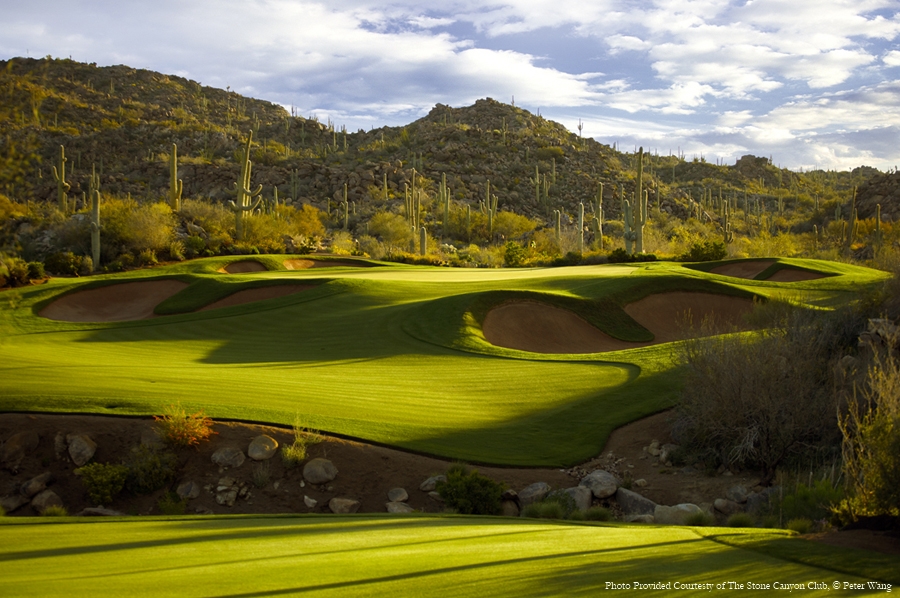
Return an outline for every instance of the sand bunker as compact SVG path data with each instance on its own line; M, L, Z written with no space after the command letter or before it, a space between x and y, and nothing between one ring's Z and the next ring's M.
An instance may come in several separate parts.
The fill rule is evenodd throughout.
M124 283L69 294L55 301L40 311L38 315L52 320L74 322L114 322L139 320L155 317L153 310L161 302L187 287L186 283L175 280L156 280Z
M348 267L371 267L371 264L354 260L323 260L301 259L290 259L283 262L285 267L289 270L297 270L313 268Z
M260 262L252 260L245 260L230 263L217 271L221 273L236 274L243 273L267 271L267 268Z
M483 332L487 341L496 346L538 353L593 353L633 348L647 344L621 341L602 332L573 312L542 303L526 301L518 301L503 304L491 310L484 319Z
M698 330L703 323L705 333L714 334L728 331L734 328L742 329L742 317L753 309L755 303L750 299L715 294L694 292L670 292L650 295L625 307L625 312L654 335L654 343L670 342L694 336L691 329Z
M819 279L824 277L824 275L819 273L806 271L790 268L783 268L765 280L772 282L795 282Z
M224 298L207 305L196 311L204 311L221 308L234 306L298 293L315 287L315 285L280 285L242 290L240 290Z
M774 263L776 260L755 260L751 261L747 261L725 264L712 269L710 273L740 278L750 279L754 278Z
M604 333L573 312L538 302L524 301L509 302L492 309L486 316L482 327L486 340L496 346L538 353L594 353L628 349L683 339L693 335L688 322L697 328L705 321L704 333L711 334L728 331L735 327L741 329L743 315L753 309L753 300L706 293L688 292L674 292L652 295L626 306L625 310L633 319L653 333L653 342L629 342L616 339Z

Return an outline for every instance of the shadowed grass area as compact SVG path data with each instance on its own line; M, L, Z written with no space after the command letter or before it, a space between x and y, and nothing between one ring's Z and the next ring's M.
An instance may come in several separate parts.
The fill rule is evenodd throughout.
M782 542L792 547L791 559L754 550L746 550L704 537L717 531L705 528L700 536L693 528L555 523L494 518L413 516L267 517L170 518L102 521L17 519L0 522L0 560L5 574L0 577L0 595L83 596L109 595L270 596L305 594L320 596L446 595L471 596L593 596L610 589L607 584L668 583L668 589L643 588L642 593L670 595L678 584L714 584L732 580L761 583L799 583L834 578L846 551L824 547L815 565L803 562L812 546L778 531L751 530L738 534L728 529L729 537L750 543ZM839 573L841 581L866 582L878 573L862 563L855 574Z
M646 340L649 333L623 312L624 305L653 293L673 291L711 292L742 297L792 294L808 303L846 303L887 275L863 268L817 263L819 268L839 271L812 290L773 283L727 279L674 264L656 263L640 267L615 265L526 270L452 270L444 268L389 266L223 274L216 271L232 258L214 258L150 270L78 280L53 280L45 285L0 294L0 410L156 415L174 401L216 417L290 424L298 414L319 430L479 463L568 466L598 453L614 428L672 405L680 387L671 344L612 353L551 355L495 347L485 341L480 322L491 307L510 299L529 298L572 310L608 334L627 340ZM158 306L155 313L179 313L142 321L114 323L66 323L37 317L39 310L63 294L83 288L154 278L175 278L190 285ZM316 285L302 293L204 312L190 312L239 290L285 284ZM265 255L266 265L285 258Z

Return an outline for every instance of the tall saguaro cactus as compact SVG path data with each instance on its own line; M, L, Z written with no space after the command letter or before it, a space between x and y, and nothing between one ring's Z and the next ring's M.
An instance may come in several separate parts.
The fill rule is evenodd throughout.
M259 197L262 191L261 183L256 189L251 191L250 186L252 167L252 163L250 160L252 140L252 130L248 135L245 149L240 181L235 183L235 187L234 192L236 196L236 201L229 201L230 208L235 213L235 220L236 240L243 240L243 219L245 213L249 213L256 209L260 202ZM256 198L255 203L252 203L254 198Z
M578 220L578 231L577 235L578 245L578 250L579 254L583 254L584 250L584 203L579 203Z
M183 185L182 179L178 179L177 160L177 145L173 143L169 161L170 178L169 185L169 191L168 198L171 209L176 212L180 211Z
M52 167L53 176L57 183L57 193L59 210L66 215L68 208L68 202L67 193L70 188L70 184L65 181L65 164L67 160L65 156L64 146L60 144L60 151L58 165Z
M92 205L91 218L91 243L93 268L95 271L99 268L100 262L100 193L98 189L94 189L91 193L91 201Z
M449 236L450 204L450 192L446 182L446 173L442 173L441 183L439 189L439 197L443 212L443 220L442 233L445 238Z
M643 229L646 224L648 215L647 196L643 191L643 148L641 147L638 153L636 187L632 203L625 201L623 207L623 213L625 217L626 249L627 253L644 253L643 242Z
M593 229L595 238L598 244L598 249L603 250L603 183L600 181L598 192L596 205L592 206L594 215L591 220L591 224Z

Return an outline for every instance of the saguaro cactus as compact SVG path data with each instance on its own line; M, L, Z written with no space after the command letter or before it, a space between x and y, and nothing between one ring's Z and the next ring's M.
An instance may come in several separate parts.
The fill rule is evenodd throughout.
M95 271L99 268L100 262L100 190L94 189L91 194L92 209L91 214L91 243L93 267Z
M182 180L177 178L178 174L177 169L177 145L173 143L170 155L169 162L170 177L168 198L171 209L176 212L180 211L183 185Z
M578 244L578 251L581 255L584 251L584 203L579 203L578 222L578 232L577 236Z
M443 220L442 233L445 238L449 235L450 192L446 183L446 173L442 173L441 182L439 188L439 198L443 213Z
M262 191L261 183L256 189L251 191L250 186L252 167L252 163L250 160L252 140L252 130L248 135L245 149L240 181L235 183L234 190L236 197L236 201L229 201L230 208L235 214L235 219L236 240L243 240L243 219L245 213L249 213L256 209L260 202L259 197ZM255 204L252 200L256 198Z
M648 215L647 198L643 190L643 147L638 151L636 187L632 202L624 201L623 210L625 225L626 253L644 253L643 242L643 229L646 224Z
M421 256L427 255L427 232L424 226L419 229L419 251Z
M52 167L53 176L57 183L58 206L60 211L66 215L68 208L68 202L67 193L71 186L65 180L65 164L67 161L64 150L64 146L60 144L60 151L58 165Z
M603 250L603 206L602 202L603 196L603 183L600 181L596 204L592 206L594 216L591 220L591 225L593 229L595 238L598 244L598 249Z

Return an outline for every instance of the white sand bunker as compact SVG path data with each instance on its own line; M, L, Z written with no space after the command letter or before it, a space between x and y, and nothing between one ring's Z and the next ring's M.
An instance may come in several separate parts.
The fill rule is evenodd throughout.
M38 315L52 320L74 322L112 322L142 320L155 317L153 311L156 305L187 287L187 283L175 280L156 280L154 281L140 281L117 284L70 294L60 298L41 310Z
M669 342L695 336L703 325L702 332L710 334L725 332L735 329L746 329L742 318L753 309L755 303L750 299L717 294L694 292L669 292L651 295L628 305L624 309L634 320L654 334L654 343Z
M496 346L538 353L594 353L632 348L647 344L621 341L604 333L573 312L542 303L529 301L516 301L503 304L489 311L484 320L482 328L487 341Z
M223 273L234 274L267 271L267 268L260 262L253 260L245 260L241 261L231 262L217 271Z
M716 274L747 279L753 279L773 264L776 260L753 260L727 264L713 268L710 272ZM787 267L779 270L765 280L772 282L794 282L812 280L823 278L823 274Z
M207 305L196 311L203 311L239 305L273 298L286 296L304 291L315 287L315 285L280 285L274 286L240 290L224 298Z
M314 268L351 267L371 267L371 264L350 259L340 260L324 260L302 259L289 259L282 262L287 270L298 270Z

